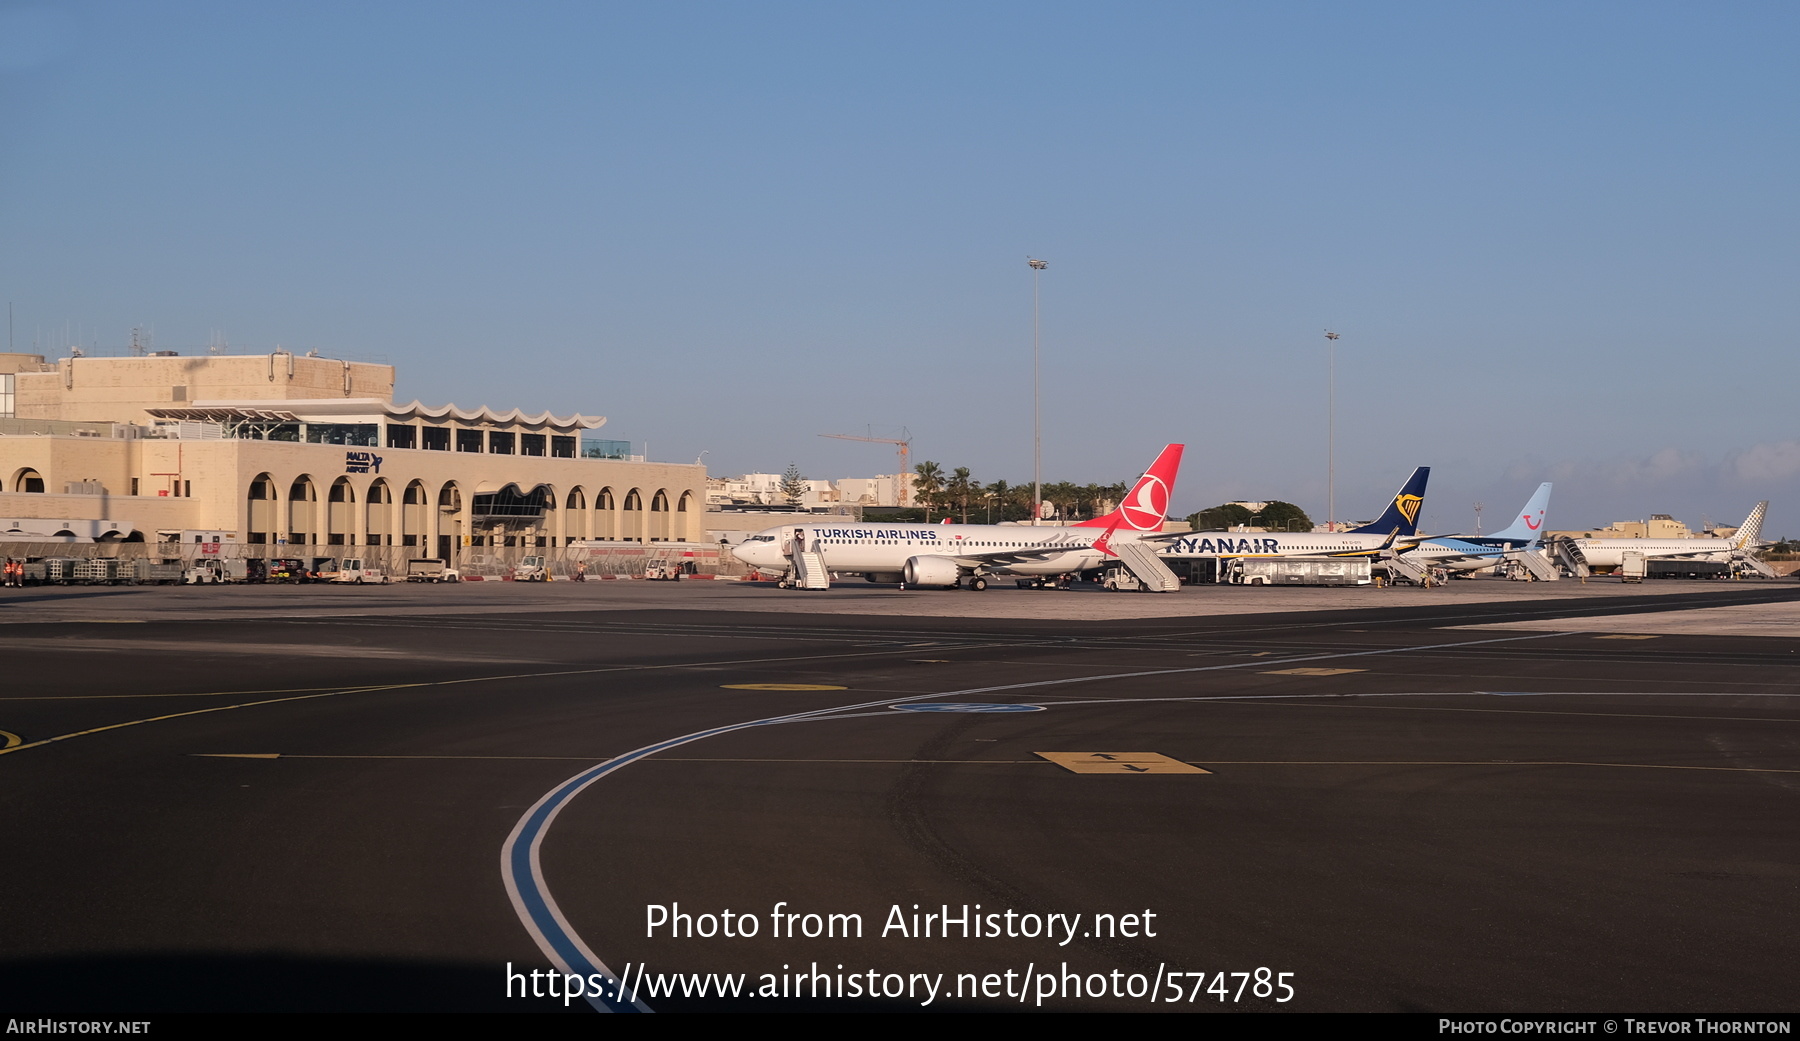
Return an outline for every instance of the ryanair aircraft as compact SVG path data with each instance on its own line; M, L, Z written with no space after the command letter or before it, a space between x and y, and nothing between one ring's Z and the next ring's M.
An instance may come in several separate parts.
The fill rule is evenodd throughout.
M787 575L787 583L804 564L795 558L815 554L820 566L830 574L860 574L870 581L901 582L903 586L986 589L990 575L1006 575L1042 578L1096 568L1115 555L1107 546L1161 531L1176 481L1184 445L1168 444L1115 511L1102 517L1065 527L1002 525L805 523L785 525L758 533L733 548L734 555L760 571Z
M1197 532L1141 536L1142 540L1164 542L1168 546L1160 552L1166 557L1183 559L1208 557L1225 558L1299 556L1352 557L1379 557L1395 548L1396 539L1415 535L1430 468L1421 466L1415 470L1377 521L1345 532L1269 533Z

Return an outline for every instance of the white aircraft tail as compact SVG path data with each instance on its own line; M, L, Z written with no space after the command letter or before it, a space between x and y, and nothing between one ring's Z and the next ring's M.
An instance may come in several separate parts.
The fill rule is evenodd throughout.
M1755 548L1768 505L1768 501L1761 501L1751 512L1732 539L1732 549L1743 551Z

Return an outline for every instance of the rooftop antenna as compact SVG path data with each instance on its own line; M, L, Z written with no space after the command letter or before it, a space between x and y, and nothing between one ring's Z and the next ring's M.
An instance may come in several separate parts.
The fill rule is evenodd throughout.
M1476 515L1476 536L1482 535L1482 526L1481 515L1485 505L1482 502L1478 501L1473 504L1474 511Z

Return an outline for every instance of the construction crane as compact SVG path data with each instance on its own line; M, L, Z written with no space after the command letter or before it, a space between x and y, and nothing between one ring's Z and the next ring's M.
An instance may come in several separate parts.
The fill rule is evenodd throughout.
M831 434L822 434L818 436L831 438L867 442L891 444L897 446L899 463L898 490L898 506L909 507L911 485L909 460L910 456L910 431L903 427L900 439L881 438L872 436Z

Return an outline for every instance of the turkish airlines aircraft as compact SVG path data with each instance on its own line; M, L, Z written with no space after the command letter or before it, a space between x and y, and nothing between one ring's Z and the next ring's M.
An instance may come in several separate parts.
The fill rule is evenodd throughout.
M1168 444L1115 511L1101 517L1064 527L1001 525L808 523L785 525L758 533L733 548L734 555L761 571L784 573L792 571L794 553L817 552L828 572L862 575L870 581L902 582L904 586L986 589L990 575L1048 577L1095 568L1113 556L1105 544L1161 531L1177 476L1184 445Z
M1708 538L1669 539L1605 538L1580 538L1572 540L1590 567L1622 567L1624 553L1630 551L1642 553L1646 558L1688 558L1730 560L1755 549L1768 504L1764 501L1758 503L1735 534L1730 539Z

